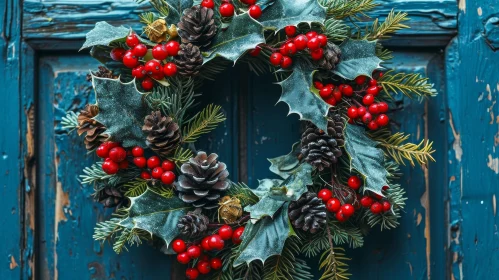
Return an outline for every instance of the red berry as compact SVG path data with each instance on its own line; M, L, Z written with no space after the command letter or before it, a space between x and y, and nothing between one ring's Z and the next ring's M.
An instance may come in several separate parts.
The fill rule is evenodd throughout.
M225 225L221 226L218 232L219 236L224 240L228 240L232 238L233 231L231 227L228 225Z
M353 94L353 88L349 85L343 84L339 86L340 89L342 93L346 96L352 96Z
M252 18L257 19L262 16L262 11L260 7L261 6L255 5L251 5L249 9L249 13Z
M189 247L186 252L190 258L195 259L199 257L200 257L201 253L201 248L199 246L193 245Z
M360 199L360 203L363 207L367 208L371 206L373 204L373 200L372 198L368 196L365 196Z
M275 66L279 66L283 58L283 57L281 53L274 53L270 56L270 60L271 64Z
M319 48L320 49L317 49L311 52L311 55L312 59L316 61L321 59L322 58L324 53L323 49Z
M286 49L286 55L292 56L292 55L296 54L297 50L296 46L293 42L289 42L284 46L286 46L285 51Z
M292 60L289 56L283 56L282 60L280 64L281 68L286 69L290 67L291 67L293 61Z
M113 161L118 163L123 161L126 157L126 151L124 148L120 147L114 147L116 148L112 148L109 152L109 156Z
M348 216L345 213L344 214L342 210L338 210L340 211L336 212L336 219L340 222L344 222L348 220Z
M293 40L294 43L298 51L304 50L307 47L308 39L305 35L297 35Z
M379 102L378 105L378 109L379 113L386 113L388 111L389 107L387 103L385 102Z
M203 238L201 242L201 246L205 251L209 251L212 250L211 245L210 247L209 242L210 236Z
M161 73L162 72L162 68L161 63L157 60L149 60L145 65L145 69L148 75L152 75Z
M180 49L180 45L177 41L173 41L173 40L166 43L165 48L166 49L169 56L177 56Z
M374 214L378 214L382 212L383 211L383 207L381 203L377 202L374 202L370 207L370 211Z
M369 105L373 104L375 100L374 97L374 95L370 94L366 94L363 98L363 104L368 106Z
M359 106L357 112L358 112L358 116L361 117L366 114L367 110L364 106Z
M349 107L349 108L347 112L348 117L352 119L356 119L358 116L358 111L357 107L353 106Z
M154 169L152 168L159 167L161 165L161 161L159 157L155 156L151 156L147 161L147 167L150 169Z
M195 268L189 268L186 270L186 274L185 274L187 279L197 279L199 276L199 271ZM204 2L207 0L203 1Z
M362 117L362 123L363 121L366 125L367 124L372 121L372 115L368 112L366 112Z
M158 44L152 48L152 55L154 59L159 60L163 60L167 58L168 57L168 53L164 45L162 44Z
M333 96L330 97L324 100L326 103L332 106L335 106L337 103L337 101L335 97Z
M176 175L171 171L166 171L161 174L161 180L163 184L170 185L175 181Z
M133 48L139 44L140 43L139 39L135 33L132 33L126 37L126 43L128 47Z
M210 260L210 264L211 268L215 270L220 270L218 269L222 268L222 260L219 258L215 257Z
M139 44L133 48L133 54L138 57L144 57L147 53L148 49L147 49L146 45L142 44Z
M129 162L127 161L123 161L119 163L119 169L127 169L129 165Z
M296 34L297 30L297 27L295 26L286 26L284 30L285 30L285 32L288 37L292 37Z
M324 88L324 86L321 82L317 81L314 81L314 87L319 90L322 90L320 89Z
M341 207L341 203L339 199L333 197L328 200L326 204L326 209L330 212L335 212L339 211Z
M320 47L320 42L318 38L316 37L312 37L314 38L309 38L307 45L308 49L312 50L310 51L318 50Z
M369 82L369 86L377 86L377 80L375 79L370 79Z
M146 171L142 171L140 177L145 180L147 180L151 179L151 177L150 173Z
M170 62L166 64L165 64L163 68L163 74L169 77L176 75L177 71L177 67L174 63Z
M137 146L132 149L132 155L135 157L142 157L144 155L144 151L142 147L138 146Z
M148 77L144 78L144 79L141 84L143 89L147 91L152 90L153 86L154 86L154 82L151 78Z
M186 245L184 241L180 239L175 239L172 244L172 250L178 254L182 253L186 251Z
M253 5L258 1L256 0L241 0L241 2L247 5Z
M146 75L145 67L142 65L140 65L132 69L132 76L138 79L143 79Z
M242 241L241 236L242 238L243 233L245 228L244 227L240 227L236 229L235 229L232 236L232 242L237 245L238 243L239 245Z
M310 31L306 33L306 38L307 36L308 40L312 40L310 39L317 37L317 32L313 31Z
M211 270L210 263L206 261L202 261L198 262L196 267L199 272L199 273L204 274L208 274Z
M126 52L126 50L122 48L113 48L110 53L111 58L115 61L122 61L123 58Z
M102 169L105 173L110 175L118 173L119 169L119 164L111 160L109 161L105 161L102 165Z
M201 6L204 7L211 9L213 9L215 6L215 4L213 0L204 0L201 2Z
M256 47L249 52L250 55L254 57L260 56L259 55L261 52L261 47L258 46Z
M376 123L380 126L384 126L388 125L389 121L389 117L388 116L384 114L380 114L376 119Z
M173 161L168 160L164 160L161 165L162 169L165 171L174 171L175 169L175 165Z
M367 125L370 130L374 130L373 131L378 129L379 127L379 126L376 121L373 120L369 122L368 125Z
M151 172L152 177L155 179L161 179L162 177L163 171L161 167L155 167Z
M366 80L366 76L359 76L355 78L355 80L356 84L360 85L364 84Z
M182 252L177 255L177 261L182 264L187 264L189 263L191 259L190 258L186 252Z
M369 108L369 112L372 114L377 114L379 113L379 109L377 104L375 103L374 103L370 105Z
M198 259L201 261L209 261L210 259L210 257L208 255L204 254Z
M217 234L213 234L209 239L209 243L210 247L216 250L222 250L224 246L224 240Z
M379 93L379 90L377 86L373 86L368 88L367 87L366 93L375 96Z
M339 88L337 86L335 89L334 87L333 94L334 98L338 101L340 101L342 98L342 94Z
M286 45L284 44L279 48L279 52L283 55L286 55L287 54Z
M387 201L383 201L382 204L383 212L387 212L391 210L391 203Z
M354 205L349 204L345 204L341 206L341 210L345 216L346 215L348 217L352 216L355 212L355 210L353 206Z
M328 189L321 189L318 193L318 198L322 200L325 204L332 196L332 191Z
M232 17L234 14L234 6L232 4L228 3L225 3L221 5L219 9L220 13L223 17Z
M103 143L96 149L96 153L98 157L103 158L107 158L109 154L110 148L106 143Z
M356 190L358 190L360 187L362 183L361 179L357 176L353 175L354 176L349 177L348 182L348 186L353 189Z
M325 99L329 98L332 94L333 88L329 86L327 86L323 87L319 92L319 95L324 99Z
M325 47L326 46L328 41L327 37L323 34L319 34L317 37L318 41L319 39L320 45L321 47Z
M389 189L389 186L383 186L382 189L382 191L385 191Z
M135 157L133 158L133 162L137 167L142 168L144 168L146 166L146 162L147 162L145 157Z
M152 78L156 80L162 80L165 76L163 72L162 72L163 70L161 69L161 72L154 74L151 75L151 79Z
M138 58L131 52L133 51L127 51L123 57L122 63L128 68L134 68L138 66L140 62Z

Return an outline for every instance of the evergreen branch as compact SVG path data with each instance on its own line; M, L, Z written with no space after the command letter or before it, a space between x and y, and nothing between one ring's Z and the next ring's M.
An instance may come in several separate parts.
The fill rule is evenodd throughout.
M146 231L139 229L135 228L133 229L123 228L123 230L115 241L113 245L113 250L118 254L122 253L123 249L128 250L127 245L130 246L143 244L142 243L143 240L152 240L151 234Z
M401 12L396 13L392 9L387 16L384 22L380 24L378 19L374 20L371 27L366 26L366 34L364 35L364 39L371 40L386 39L390 37L394 33L402 29L408 28L410 27L401 23L410 19L406 17L409 14Z
M313 276L309 273L310 269L305 262L295 257L299 252L301 243L299 238L293 236L287 239L280 255L273 256L266 260L263 270L263 278L266 280L288 280L286 279L304 280L311 279Z
M380 43L376 44L376 56L382 60L383 60L383 63L385 63L390 60L393 59L393 52L387 49L383 48L383 47Z
M118 218L113 218L107 221L97 223L94 232L93 238L94 240L103 241L110 239L116 233L122 230L122 226L118 223L122 220Z
M406 159L413 167L416 162L421 165L427 164L430 160L435 161L431 154L436 151L432 148L433 143L427 140L422 140L419 144L409 143L405 143L410 136L409 134L405 135L402 133L398 132L392 135L391 136L389 130L380 130L376 132L370 133L371 138L376 141L378 141L385 151L387 155L393 159L396 163L404 165Z
M152 189L157 193L162 196L166 198L173 198L175 194L173 189L172 187L161 184L158 186L152 186L151 189Z
M68 134L75 130L79 128L78 119L78 114L77 114L72 111L68 111L65 117L62 117L61 124L63 129L64 129L68 130Z
M184 128L183 135L183 143L193 143L202 135L210 132L216 128L217 124L226 120L225 116L221 111L222 107L217 105L210 104L195 116L193 120Z
M199 73L199 77L203 79L210 80L214 80L217 78L218 74L222 72L229 67L232 63L231 61L226 59L222 57L216 57L216 58L209 62L203 65Z
M342 20L333 19L335 18L330 18L324 23L325 31L324 35L325 34L328 38L329 40L334 41L342 41L349 37L350 29Z
M433 84L428 84L428 78L422 78L419 74L415 73L408 74L402 73L396 73L395 75L393 70L389 70L391 71L386 72L382 77L378 79L378 83L382 86L385 93L386 93L391 97L396 94L400 92L412 99L413 96L420 97L431 97L436 95L436 91L433 87Z
M405 200L408 200L405 196L406 192L399 184L392 184L389 189L384 191L386 198L392 205L392 210L390 211L379 214L373 214L370 210L365 210L364 216L367 220L367 224L372 227L380 224L381 230L385 229L387 230L395 228L399 226L400 212L405 208Z
M236 183L232 182L232 186L226 192L227 195L238 198L241 202L241 204L243 208L248 205L252 205L257 203L259 200L258 196L256 196L250 188L244 183Z
M135 197L139 196L145 192L147 190L148 186L148 181L141 178L135 178L137 179L128 182L123 185L122 188L125 192L125 196L130 197Z
M102 170L102 166L103 162L96 162L89 167L85 167L83 170L84 174L79 176L82 180L82 184L91 184L96 183L100 181L107 180L116 175L110 175L106 173Z
M151 24L156 20L156 16L151 12L146 12L139 15L140 21L142 23L146 25L150 25ZM146 26L145 28L147 28Z
M333 249L332 247L323 253L321 257L319 269L324 269L324 273L320 278L320 280L327 279L335 280L344 279L348 279L352 275L348 271L348 266L345 261L351 260L346 257L345 253L343 248L339 248Z
M151 6L161 14L161 16L165 17L168 16L169 12L169 8L167 2L164 0L136 0L134 1L140 4L143 3L147 1L150 2Z
M173 157L169 159L173 161L174 161L178 168L180 168L183 163L187 162L191 158L194 156L193 152L189 149L185 149L181 147L178 147L175 151Z
M337 19L343 19L348 17L352 17L356 19L360 19L359 15L364 17L368 17L367 12L372 10L379 5L375 3L374 4L374 0L319 0L319 3L326 8L328 16Z

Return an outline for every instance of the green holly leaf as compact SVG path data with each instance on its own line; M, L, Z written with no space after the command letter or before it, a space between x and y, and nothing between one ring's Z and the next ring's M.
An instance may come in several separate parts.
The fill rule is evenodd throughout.
M113 26L104 21L100 21L102 22L97 22L94 28L86 34L86 40L80 50L91 47L96 46L108 46L113 43L120 42L125 42L127 37L131 31L131 29L122 26L118 27ZM156 44L139 36L138 35L139 40L143 43L147 45L152 46L156 45Z
M219 31L213 40L208 50L202 54L206 57L204 64L217 56L221 56L232 61L236 62L247 50L255 48L258 44L266 42L263 33L263 26L254 19L250 17L248 13L246 13L235 16L227 29Z
M307 120L313 122L316 126L325 131L327 131L327 116L330 105L325 102L317 95L311 92L312 82L314 71L311 67L298 61L293 69L293 73L285 80L279 83L281 86L283 91L279 101L287 103L290 109L290 114L295 113L299 115L301 120Z
M387 177L388 174L384 166L384 151L376 147L379 143L373 140L368 137L364 128L356 125L347 124L345 131L345 148L350 158L350 169L354 169L363 175L365 180L364 189L382 195L382 190L383 186L388 186Z
M255 219L258 220L266 216L273 217L275 213L285 202L281 200L276 200L270 197L270 193L272 188L279 187L283 181L276 179L264 179L259 181L259 185L257 189L253 191L260 199L256 204L247 206L243 209L250 214L251 219Z
M271 256L281 254L286 240L289 237L295 235L288 217L288 203L285 203L279 210L274 219L266 217L254 224L252 223L248 223L245 228L242 238L242 242L239 248L239 255L232 265L235 267L244 263L248 264L255 260L260 260L263 262Z
M170 198L166 198L148 188L142 195L130 198L131 205L128 211L128 217L121 221L120 225L130 229L136 228L148 231L152 234L157 236L164 240L166 245L170 244L173 239L179 234L179 230L177 227L178 220L187 213L187 211L192 208L177 197Z
M265 27L275 28L275 29L279 30L289 25L297 26L298 24L303 22L310 23L314 22L323 24L326 18L326 9L319 4L317 0L302 0L298 1L280 0L276 0L266 8L259 20Z
M143 94L138 91L134 81L127 83L123 83L118 79L114 79L100 78L92 75L93 86L96 94L96 101L99 108L99 112L95 119L106 127L106 132L112 141L120 142L125 147L139 146L146 147L145 139L146 137L142 130L143 122L147 113L143 101Z
M268 159L270 161L271 165L269 169L272 172L280 176L285 179L289 176L289 172L298 166L300 162L298 156L301 152L301 142L296 142L292 147L292 151L288 154L274 158Z
M341 52L341 59L334 72L338 75L349 80L353 80L358 76L364 75L365 76L371 77L373 71L379 68L382 61L376 54L376 41L346 39L340 46Z
M193 0L165 0L166 3L168 7L168 14L166 18L165 19L167 23L174 24L176 25L180 20L181 17L184 10L193 6L194 4Z

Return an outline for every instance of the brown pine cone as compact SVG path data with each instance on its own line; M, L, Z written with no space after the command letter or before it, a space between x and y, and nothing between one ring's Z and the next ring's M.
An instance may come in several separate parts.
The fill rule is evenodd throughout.
M189 9L185 9L178 25L178 33L181 38L182 43L186 44L191 43L201 48L206 47L211 43L211 41L216 34L218 28L215 22L215 19L213 9L209 9L205 7L199 6L194 6Z
M124 197L123 193L118 190L118 188L111 187L107 187L99 191L96 197L99 202L106 208L110 208L118 206L123 203L124 199Z
M117 76L114 76L112 70L110 70L103 66L98 66L98 71L94 72L91 73L96 77L113 79L117 78ZM92 76L91 74L87 74L86 78L90 83L92 80Z
M328 42L326 48L324 49L324 53L323 58L318 61L317 63L318 67L328 70L334 70L336 66L340 61L341 55L341 50L338 46L331 42Z
M203 63L203 58L201 54L200 50L196 45L190 44L181 44L180 49L177 56L174 57L174 63L176 64L178 73L180 76L190 77L198 75Z
M109 136L103 133L106 129L106 127L92 118L97 115L99 110L97 105L87 104L80 112L77 119L79 127L77 131L78 135L86 134L84 140L85 146L87 150L93 150L97 148L101 143L105 142L108 137Z
M288 214L291 222L295 228L300 229L306 232L315 233L323 227L326 223L326 208L324 203L317 197L315 193L311 192L306 192L296 201L292 201L289 205L288 210Z
M187 237L194 238L202 235L206 232L208 228L209 220L206 216L201 213L201 209L199 207L194 211L189 212L181 218L180 218L178 222L177 227L182 235Z
M180 128L177 123L175 123L171 117L162 116L161 111L157 111L150 114L151 115L146 116L142 130L148 134L146 139L148 145L152 150L158 154L163 157L167 156L175 150L181 140Z

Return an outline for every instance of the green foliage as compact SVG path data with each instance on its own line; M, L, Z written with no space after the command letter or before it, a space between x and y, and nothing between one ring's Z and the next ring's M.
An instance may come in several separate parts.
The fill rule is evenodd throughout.
M258 196L256 196L250 188L244 183L232 183L232 185L226 193L226 195L228 195L239 199L243 208L248 205L252 205L258 202L259 200Z
M140 18L140 22L146 25L152 24L157 18L155 14L152 12L146 12L139 15Z
M118 27L113 26L104 21L100 21L102 22L97 22L95 26L91 31L86 34L86 40L80 50L96 46L109 46L116 43L121 43L125 42L126 38L131 30L128 28L122 26ZM154 46L154 43L139 36L139 40L143 43L150 46Z
M93 164L89 167L85 167L83 170L83 175L80 175L81 181L82 179L82 184L93 184L107 180L114 176L118 176L116 175L110 175L106 173L102 170L102 166L103 162L101 161L102 162L97 162Z
M350 260L350 259L346 257L345 253L343 248L335 248L334 250L331 245L331 248L323 253L321 257L320 264L319 268L324 270L323 274L320 278L320 280L324 280L326 279L331 280L348 279L352 275L348 271L348 266L346 262Z
M379 19L375 19L370 27L366 27L364 35L364 39L370 40L387 39L394 33L402 29L409 28L409 26L403 24L403 22L408 21L407 14L402 12L395 13L394 10L391 10L384 22L380 24Z
M143 240L149 240L151 239L151 235L145 231L138 229L133 229L123 228L123 229L119 235L115 240L113 246L113 250L118 254L122 253L123 249L128 250L126 246L141 245Z
M378 43L376 46L376 56L377 56L385 63L390 60L393 59L393 52L387 49L383 48L383 46L382 45Z
M61 124L62 128L68 130L68 134L75 130L79 128L78 119L78 114L77 114L72 111L68 111L65 117L62 117Z
M410 136L409 134L405 135L402 133L398 132L392 135L388 129L383 129L370 133L371 138L380 143L381 147L383 147L387 155L391 157L396 163L404 165L406 159L413 166L417 163L421 165L427 164L430 160L435 161L431 154L435 152L432 146L434 143L427 140L422 140L419 144L405 143Z
M373 0L319 0L319 3L327 8L327 12L328 16L337 19L344 19L350 17L356 19L360 19L360 17L369 17L366 13L372 10L379 5Z
M218 123L225 121L226 119L222 111L221 113L222 108L221 106L210 104L195 116L191 122L184 128L183 133L183 143L193 143L202 135L210 132L216 128Z
M300 161L299 161L298 157L301 152L301 142L297 142L292 146L292 150L289 154L273 158L267 159L271 164L269 170L285 179L289 176L289 172L290 172L299 165Z
M168 23L177 24L180 20L183 10L189 8L193 6L193 0L134 0L139 3L149 2L154 9L163 17L164 17Z
M300 239L296 237L290 237L286 242L280 255L270 257L264 264L263 273L263 279L268 280L286 280L290 279L299 280L305 280L312 279L313 275L310 274L310 269L304 260L295 257L299 254L301 245Z
M361 75L371 77L373 71L380 67L381 59L376 54L376 43L375 41L347 39L339 46L342 52L341 60L334 72L345 79L352 80Z
M181 148L183 147L178 147L175 151L173 157L170 158L170 160L174 161L177 167L180 168L183 163L187 162L188 160L194 156L193 152L189 149Z
M170 198L174 197L174 192L172 188L161 184L150 184L149 181L139 178L135 178L135 179L127 182L120 188L125 191L125 196L130 197L137 197L141 195L149 188L162 196L166 198Z
M166 17L169 13L169 9L166 1L164 0L135 0L136 2L140 4L140 3L149 2L154 9L162 16Z
M408 200L405 196L405 190L398 184L392 184L388 190L384 191L386 198L392 205L392 210L390 211L375 215L371 211L367 210L364 213L364 218L367 219L367 224L371 227L378 225L380 225L381 230L385 229L386 230L392 229L398 227L399 223L400 216L400 212L404 209L405 205L405 200Z
M266 8L263 14L258 20L265 27L277 30L283 29L286 26L292 25L295 26L303 22L310 23L314 22L322 24L326 18L326 10L315 0L303 0L299 1L279 0L274 0L272 4Z
M379 80L378 78L378 83L383 87L383 91L391 97L398 93L402 93L410 98L416 97L420 98L425 97L432 97L436 95L436 91L433 87L433 84L428 83L428 78L421 77L421 75L416 73L412 73L408 74L404 73L395 73L392 69L383 75Z
M341 20L336 19L334 18L330 18L324 23L325 31L324 35L325 34L328 38L329 40L337 42L338 41L343 41L349 37L350 29L351 28L347 25Z

